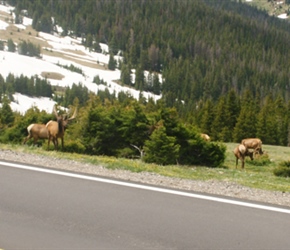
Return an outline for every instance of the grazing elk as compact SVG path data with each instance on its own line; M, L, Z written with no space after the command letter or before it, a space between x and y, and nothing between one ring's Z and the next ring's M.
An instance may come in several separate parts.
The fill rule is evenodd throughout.
M57 121L52 121L52 120L47 123L46 126L48 133L48 149L49 147L51 139L53 143L56 150L58 149L58 138L62 139L61 140L62 148L64 147L64 134L69 122L74 119L75 119L77 111L77 109L75 108L73 116L69 118L68 117L67 115L58 115L57 111L55 105L53 110L56 117Z
M239 158L241 161L242 168L244 168L245 157L248 156L253 160L253 151L250 152L243 144L241 144L237 146L234 150L234 154L236 158L236 169L237 167Z
M209 135L203 133L202 132L200 136L206 141L210 141L210 139Z
M45 124L31 124L27 127L28 135L25 139L24 138L23 144L27 144L25 143L31 138L33 138L35 144L37 143L38 139L48 139L48 131Z
M263 154L262 147L262 141L258 138L246 138L241 141L241 145L242 144L248 149L253 149L255 155L258 154L262 155Z

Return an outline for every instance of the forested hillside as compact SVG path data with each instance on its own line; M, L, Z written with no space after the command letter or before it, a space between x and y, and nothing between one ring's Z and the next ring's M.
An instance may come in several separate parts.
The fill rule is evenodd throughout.
M21 10L27 10L28 15L33 18L33 26L37 31L52 32L57 25L63 28L62 35L82 36L85 46L98 51L100 42L108 44L111 54L122 53L124 60L120 66L122 73L122 83L141 90L148 89L148 83L144 79L144 70L154 73L162 73L163 83L151 81L151 90L156 93L162 92L162 101L166 107L175 107L179 118L183 123L195 125L202 131L211 135L212 140L227 141L238 141L246 137L260 137L265 144L286 145L290 142L289 126L290 96L289 70L290 66L289 54L290 50L290 27L288 21L269 16L266 12L250 6L240 1L208 0L161 0L155 1L135 0L121 1L81 0L67 1L9 0L8 3L17 7L17 14L21 17ZM134 83L127 76L132 69L136 69L136 79Z

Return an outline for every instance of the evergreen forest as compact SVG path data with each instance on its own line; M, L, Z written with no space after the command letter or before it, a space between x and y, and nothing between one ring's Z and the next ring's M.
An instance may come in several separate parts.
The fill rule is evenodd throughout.
M111 150L103 146L111 140L117 140L113 145L133 144L152 152L159 148L158 144L151 145L151 141L166 141L168 148L163 152L168 152L176 162L186 164L196 163L188 155L193 152L205 159L209 152L221 153L225 149L219 144L204 144L201 148L196 145L198 131L209 134L212 141L223 142L238 142L247 137L259 137L266 144L287 146L290 142L290 84L289 79L290 25L288 21L269 16L267 12L250 6L241 1L209 0L130 0L126 1L82 0L63 1L59 0L6 0L16 8L17 19L20 23L22 10L27 10L27 15L33 18L33 28L39 31L51 33L59 26L63 28L62 35L81 37L85 46L97 52L100 48L99 43L109 44L109 52L112 56L120 52L124 59L119 65L121 72L121 82L142 91L150 91L163 96L158 104L142 98L137 102L124 94L114 97L105 92L99 93L99 97L94 97L83 88L84 94L80 97L75 95L80 92L75 90L82 87L76 83L72 88L67 90L64 97L58 100L67 106L77 102L83 110L84 120L88 123L82 125L82 141L77 148L91 154L126 155L132 154L132 147L121 146ZM120 138L115 134L109 139L90 135L102 132L104 137L111 136L104 131L108 125L119 128L118 124L126 127L117 134L127 135ZM134 69L136 73L135 83L126 76ZM149 82L144 75L144 71L150 71L152 78ZM215 165L220 165L223 157L216 157ZM126 125L124 117L129 116L131 123ZM157 156L147 154L147 162ZM155 159L163 164L173 163L165 160ZM103 119L107 120L106 125L102 123L102 128L98 122ZM205 160L196 164L212 165ZM157 74L162 74L162 82L158 82ZM152 127L156 129L151 133L145 132ZM136 134L135 141L130 137ZM138 129L142 131L136 136ZM49 96L51 90L46 90ZM27 83L33 80L26 79ZM75 132L79 129L76 125Z

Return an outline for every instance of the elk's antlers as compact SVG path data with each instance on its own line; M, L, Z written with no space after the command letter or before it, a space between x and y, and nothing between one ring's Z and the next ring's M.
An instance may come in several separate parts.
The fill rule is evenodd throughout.
M73 115L69 118L68 119L68 120L72 120L76 118L77 114L77 108L75 108Z
M72 120L76 118L77 114L77 108L75 108L73 115L69 118L68 119L68 114L62 115L64 116L58 115L58 113L56 107L58 105L54 105L53 110L54 113L57 119L61 117L65 120Z

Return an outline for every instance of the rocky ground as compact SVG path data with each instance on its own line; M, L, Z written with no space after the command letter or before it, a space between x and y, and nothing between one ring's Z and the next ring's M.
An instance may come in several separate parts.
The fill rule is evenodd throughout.
M82 173L92 174L100 176L116 178L122 180L126 180L146 184L150 184L164 187L168 187L183 190L188 190L210 194L246 199L252 201L256 201L279 205L290 207L290 192L267 191L246 187L230 182L224 182L212 180L206 181L190 180L186 180L178 178L174 178L166 177L151 173L144 172L140 173L134 173L122 170L110 170L103 167L90 164L86 164L75 161L54 158L52 157L30 154L8 150L0 150L0 159L10 161L26 163L32 164L40 166Z

